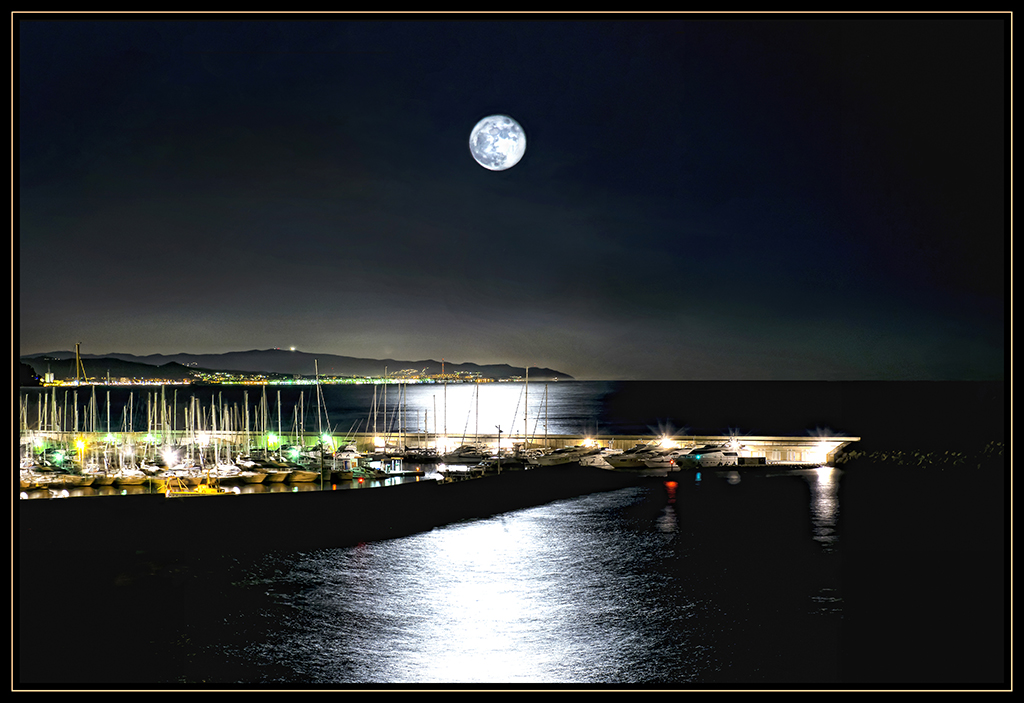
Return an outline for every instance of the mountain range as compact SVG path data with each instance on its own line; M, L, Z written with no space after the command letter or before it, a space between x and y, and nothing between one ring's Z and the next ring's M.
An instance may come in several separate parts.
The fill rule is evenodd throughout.
M454 363L431 360L405 361L390 359L379 360L278 349L269 349L210 354L179 353L170 355L156 354L141 356L122 353L96 354L79 354L89 377L118 377L182 379L191 377L200 370L312 377L318 371L323 376L382 377L386 372L390 376L405 370L413 370L420 375L479 373L481 377L494 380L526 375L527 369L503 364ZM49 370L59 379L74 378L75 351L56 351L19 357L22 362L30 365L41 376ZM552 369L529 367L530 380L574 380L569 375Z

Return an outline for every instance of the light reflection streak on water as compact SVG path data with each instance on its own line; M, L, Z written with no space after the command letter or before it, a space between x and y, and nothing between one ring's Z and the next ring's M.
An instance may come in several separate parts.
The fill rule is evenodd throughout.
M760 622L779 607L769 596L752 599L748 579L758 571L743 572L747 559L743 552L706 553L680 529L678 507L698 496L668 480L666 502L640 500L642 492L600 494L438 528L425 533L348 548L301 554L280 563L258 589L280 607L263 611L269 629L230 655L251 663L280 665L277 681L359 684L426 684L631 683L713 681L734 666L739 672L758 665L760 647L777 636L771 630L796 624L787 619ZM781 473L809 485L810 528L825 552L834 551L839 471L805 469ZM808 573L801 583L811 608L792 610L790 616L832 617L842 612L840 595L828 570ZM785 591L794 585L782 574L768 582Z
M558 683L652 680L666 672L645 670L656 665L651 652L686 652L671 670L672 677L684 677L707 666L702 645L685 626L697 601L681 597L671 628L657 620L665 612L653 604L679 588L650 568L663 557L664 534L611 533L598 522L584 526L604 497L452 525L411 537L312 554L294 566L284 580L297 584L299 593L284 596L296 620L282 623L274 640L263 645L269 652L289 652L289 660L302 663L301 675L320 682L405 683Z
M493 520L444 531L429 556L429 568L447 576L447 587L432 600L433 617L426 622L422 636L436 643L436 656L428 668L428 678L437 681L458 680L466 675L466 661L471 661L475 681L508 682L519 680L543 680L543 673L551 667L558 648L550 646L556 638L550 630L566 605L553 590L549 562L533 560L532 555L545 551L536 541L543 539L533 525L519 521Z
M841 472L837 469L824 466L816 468L808 477L811 490L810 508L814 539L820 543L829 551L833 548L838 539L836 528L839 512L838 488Z
M405 623L395 622L384 633L378 628L376 636L389 644L362 673L366 681L495 683L538 682L575 679L563 670L567 662L593 657L593 652L574 655L570 650L588 641L565 636L577 629L580 603L571 602L573 592L564 588L566 554L553 544L542 523L509 516L451 526L408 541L402 548L403 573L415 577L402 593L380 593L380 597L394 597L394 613L404 613ZM363 555L375 561L380 544L362 547L374 553ZM386 588L396 584L377 584Z

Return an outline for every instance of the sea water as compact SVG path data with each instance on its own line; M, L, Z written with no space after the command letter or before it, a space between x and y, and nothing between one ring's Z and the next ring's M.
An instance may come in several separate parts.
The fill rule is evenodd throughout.
M24 680L57 683L140 683L172 686L443 685L674 685L836 681L842 606L836 534L838 471L797 470L771 474L704 474L574 498L478 520L465 521L407 537L341 549L263 553L231 549L233 545L258 542L267 525L241 525L231 534L190 537L221 541L222 555L141 554L115 556L29 555L22 564L32 592L22 591L24 625L34 628L21 651ZM767 520L748 534L753 514L767 519L774 510L792 513L784 528ZM755 494L774 503L766 513L749 502ZM701 500L719 504L713 512Z
M202 553L103 554L86 548L105 537L82 525L65 552L18 555L16 681L21 685L278 688L283 687L655 687L660 688L836 686L851 682L961 682L987 686L1001 679L999 625L1004 619L998 525L951 547L935 543L948 512L969 514L949 498L954 492L979 497L999 489L970 492L970 475L954 491L932 492L927 478L900 482L860 465L857 472L828 468L688 472L617 491L592 494L350 548L283 552L261 551L258 543L267 530L309 530L305 525L245 524L220 534L193 534L186 525L172 539L181 547L196 539L222 546ZM649 417L627 418L636 396L606 386L593 404L597 421L633 428L667 421L681 400L672 393L653 396ZM875 414L858 421L849 400L828 421L877 428L893 404L890 397ZM988 389L971 388L957 400L964 412L987 408ZM707 416L727 421L728 407L705 402ZM807 407L790 407L786 419L815 416ZM763 407L744 416L771 426ZM847 513L857 518L855 534L843 534ZM865 524L878 539L865 547Z

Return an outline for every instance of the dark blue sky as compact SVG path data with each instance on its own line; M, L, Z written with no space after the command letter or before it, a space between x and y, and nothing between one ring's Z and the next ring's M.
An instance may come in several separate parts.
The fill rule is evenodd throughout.
M672 20L533 21L303 21L263 15L261 21L36 21L15 23L16 154L20 353L81 347L84 353L210 353L279 347L371 358L436 359L550 367L580 378L711 379L987 379L1003 377L1007 261L1007 16L836 17L777 15L765 21L684 15ZM521 162L506 172L485 171L469 156L468 134L480 117L508 113L523 125L529 145Z

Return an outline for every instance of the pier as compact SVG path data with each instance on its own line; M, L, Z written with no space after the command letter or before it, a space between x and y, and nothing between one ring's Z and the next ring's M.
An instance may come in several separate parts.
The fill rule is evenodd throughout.
M40 458L48 451L58 450L83 464L88 460L101 462L123 460L127 457L158 459L167 448L201 454L212 459L220 457L225 459L253 453L277 453L286 449L313 450L321 446L332 451L351 446L363 453L411 448L432 448L444 452L463 444L481 444L496 453L499 445L503 451L511 451L518 446L559 448L583 445L617 451L629 449L639 444L659 445L668 448L700 447L706 445L725 445L734 447L743 457L763 457L766 464L832 464L838 451L852 443L859 441L859 437L689 435L666 437L650 435L549 435L527 438L520 435L476 434L444 435L432 433L409 433L389 436L365 432L344 434L310 432L286 434L222 431L76 432L70 431L22 430L20 437L22 458Z

